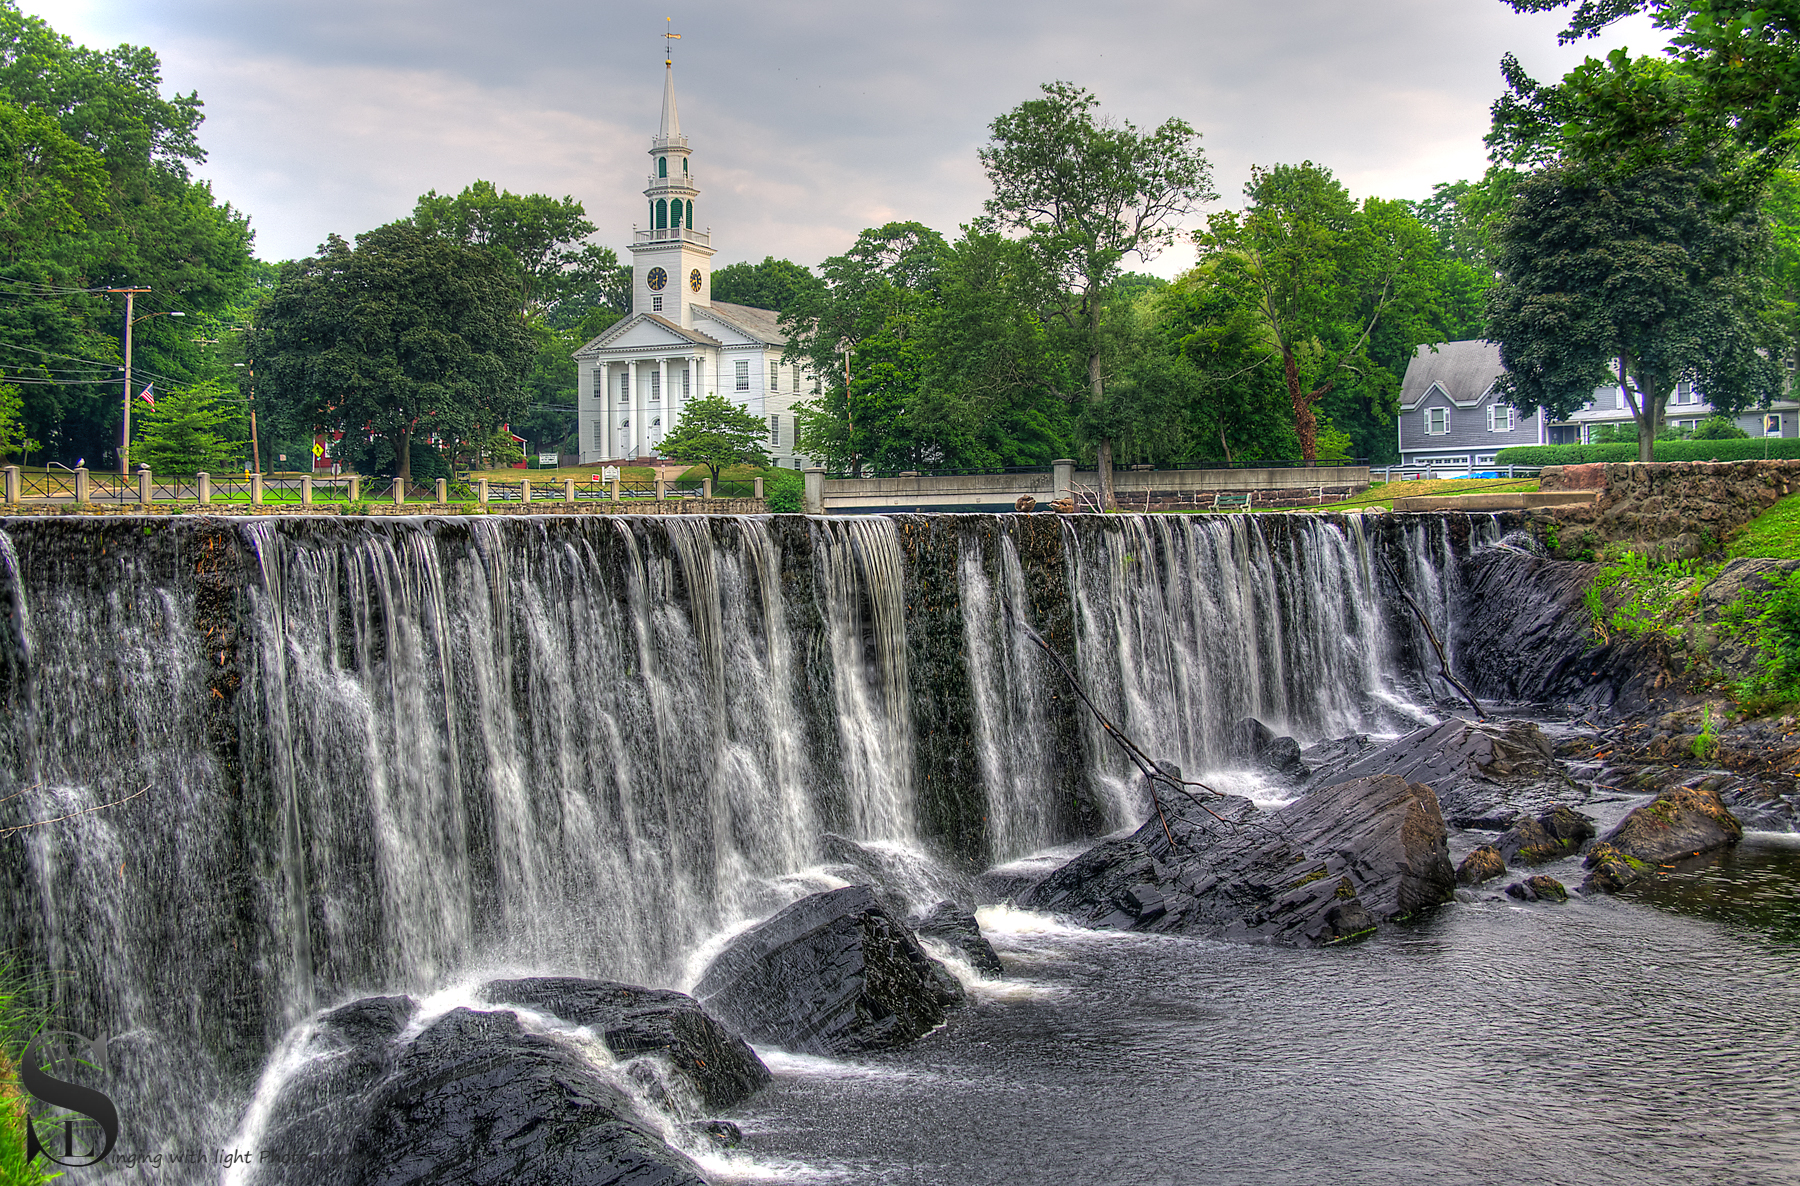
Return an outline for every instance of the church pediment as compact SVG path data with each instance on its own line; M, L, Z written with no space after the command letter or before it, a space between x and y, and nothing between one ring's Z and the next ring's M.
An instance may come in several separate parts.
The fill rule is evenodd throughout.
M719 342L705 334L683 329L664 318L651 314L637 314L621 320L576 352L574 357L579 360L591 360L605 352L616 349L651 349L661 347L718 346Z

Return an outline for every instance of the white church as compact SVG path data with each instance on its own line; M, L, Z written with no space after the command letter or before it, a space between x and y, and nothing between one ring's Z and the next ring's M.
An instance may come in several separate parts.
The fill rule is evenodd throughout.
M711 300L711 232L697 230L695 202L698 196L688 141L680 131L670 60L666 59L661 128L652 141L648 229L633 229L633 312L577 351L580 465L656 459L658 442L675 427L687 399L722 394L767 422L766 450L778 466L803 468L813 463L795 452L793 404L811 390L810 378L797 366L780 364L786 343L776 312Z

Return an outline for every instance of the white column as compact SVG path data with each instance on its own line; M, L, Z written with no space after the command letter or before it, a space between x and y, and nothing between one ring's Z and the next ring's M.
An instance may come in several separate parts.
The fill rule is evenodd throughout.
M669 412L671 405L668 377L668 359L664 357L657 360L659 378L658 383L660 399L660 409L657 414L663 421L660 434L665 435L673 428L673 422L670 418Z
M631 434L634 445L633 451L636 456L646 456L647 450L649 424L647 383L642 372L642 360L633 360L629 365L632 376L632 427Z
M614 418L611 412L613 402L610 378L610 364L601 361L595 365L594 375L596 403L602 427L597 437L600 460L606 460L614 456Z

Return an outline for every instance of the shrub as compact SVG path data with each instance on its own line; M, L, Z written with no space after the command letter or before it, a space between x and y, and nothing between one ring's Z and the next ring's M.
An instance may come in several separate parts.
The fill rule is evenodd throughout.
M772 468L763 472L765 497L769 511L773 513L801 513L804 505L804 477L800 472L790 469Z
M1731 461L1769 458L1800 459L1800 438L1697 439L1691 440L1660 440L1654 443L1653 456L1656 461ZM1581 445L1517 446L1500 450L1496 458L1496 465L1550 466L1605 462L1628 462L1637 460L1638 451L1635 443L1603 443Z

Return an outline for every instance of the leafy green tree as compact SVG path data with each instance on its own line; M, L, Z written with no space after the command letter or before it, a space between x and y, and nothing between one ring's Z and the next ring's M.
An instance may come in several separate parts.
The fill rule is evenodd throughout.
M410 221L425 235L442 235L456 242L487 248L513 269L519 278L525 311L552 306L594 284L605 281L619 265L612 249L585 242L596 231L580 203L568 195L559 200L542 194L517 195L495 187L491 181L478 180L453 197L431 191L419 198Z
M9 458L17 454L23 456L40 448L39 443L26 435L23 420L24 401L19 388L14 384L0 383L0 458Z
M157 395L154 407L134 414L134 437L131 455L134 463L148 465L154 474L187 475L202 471L216 474L239 469L246 465L248 450L248 426L244 408L235 391L220 381L207 382L165 391Z
M421 233L412 224L396 223L359 235L355 247L332 235L318 256L282 266L279 286L258 317L259 395L284 404L289 421L352 434L376 433L391 445L398 477L411 481L411 440L416 433L458 441L480 436L517 417L527 404L522 385L533 355L532 333L520 310L520 285L515 271L487 249Z
M723 467L739 464L767 468L771 462L763 446L767 438L768 426L757 417L722 396L709 395L687 401L676 427L661 440L659 448L664 455L692 463L705 465L716 483Z
M821 282L808 268L785 259L776 259L770 256L759 264L735 263L713 271L711 279L712 300L771 310L783 314L793 307L800 293L818 288Z
M1044 84L1042 98L1028 101L992 122L990 142L979 154L995 192L984 208L997 227L1023 233L1046 273L1057 278L1039 315L1061 320L1083 364L1090 426L1095 437L1103 500L1108 510L1116 507L1112 477L1113 441L1104 404L1106 384L1103 312L1126 257L1152 258L1177 235L1176 225L1202 202L1212 200L1211 171L1193 127L1175 118L1146 133L1127 121L1105 121L1095 117L1096 96L1067 82Z
M1495 234L1501 279L1488 293L1488 322L1508 371L1499 382L1525 416L1541 408L1560 420L1589 400L1596 386L1619 382L1637 427L1640 461L1650 461L1670 397L1679 381L1695 382L1715 408L1728 415L1779 395L1785 375L1767 287L1768 229L1758 210L1721 213L1707 198L1719 181L1717 174L1690 167L1659 166L1622 176L1589 173L1571 164L1547 168L1521 182L1510 213Z

